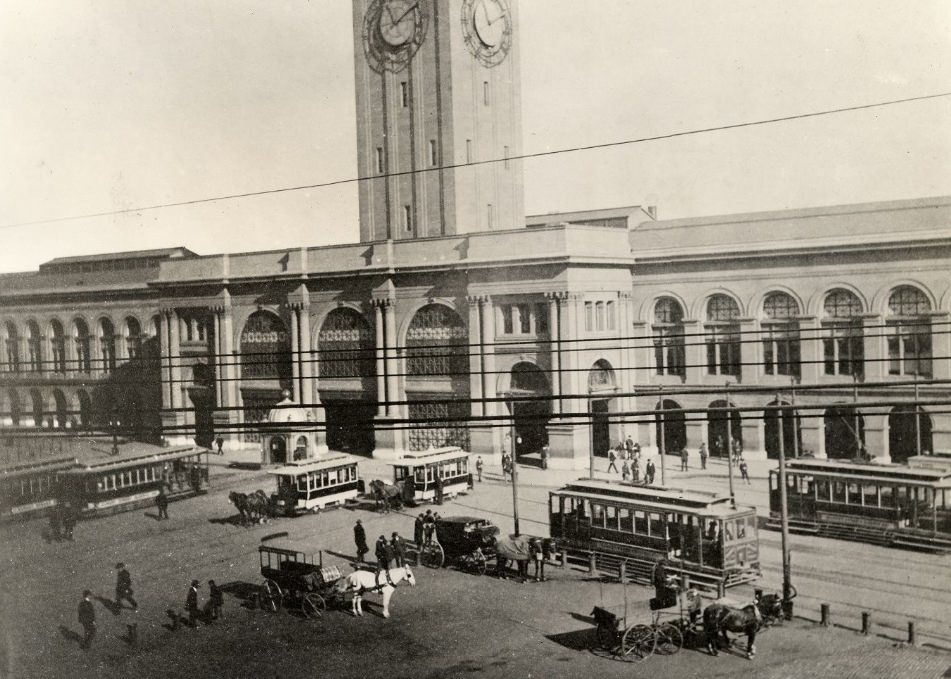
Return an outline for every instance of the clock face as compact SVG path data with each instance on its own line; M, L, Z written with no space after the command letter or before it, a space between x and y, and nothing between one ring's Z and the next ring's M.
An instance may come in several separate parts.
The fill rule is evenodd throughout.
M428 18L419 0L373 0L364 18L363 36L364 50L371 68L377 72L389 71L396 72L403 70L408 65L425 38L428 26Z
M505 0L464 0L461 19L464 39L471 53L486 67L492 67L502 62L510 49L512 41L513 23L510 8Z

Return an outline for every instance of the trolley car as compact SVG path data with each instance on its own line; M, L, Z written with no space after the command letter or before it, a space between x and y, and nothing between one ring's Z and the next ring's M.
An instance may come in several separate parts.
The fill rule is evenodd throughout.
M56 506L57 502L57 478L59 473L75 464L75 458L55 458L0 469L0 519L40 514Z
M317 511L329 505L337 505L357 497L359 491L358 462L357 458L346 454L330 454L319 459L293 462L269 472L277 478L277 491L272 497L272 504L280 514L291 516L310 511Z
M951 509L948 504L951 488L951 459L928 456L911 457L907 465L855 463L847 461L800 458L786 462L787 507L790 528L796 531L895 546L943 551L951 549ZM770 527L778 527L780 516L780 493L777 470L770 470Z
M625 564L628 574L637 579L649 581L654 562L663 557L675 560L693 585L711 589L721 593L728 587L752 581L760 575L756 515L755 507L734 505L728 496L716 493L651 486L635 486L609 481L581 479L549 493L550 535L573 556L592 557L604 563Z
M417 501L430 501L437 498L435 478L439 475L443 485L443 497L451 497L468 489L470 477L469 466L469 453L457 447L445 447L436 449L408 452L398 461L391 463L394 467L394 483L404 489L404 498ZM408 497L408 486L413 489L412 498Z

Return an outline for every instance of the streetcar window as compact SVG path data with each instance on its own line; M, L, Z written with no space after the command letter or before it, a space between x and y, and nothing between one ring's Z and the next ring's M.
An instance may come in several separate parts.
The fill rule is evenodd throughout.
M885 507L894 507L895 504L894 487L890 486L881 486L880 489L881 499L880 506Z
M874 507L879 506L878 495L878 486L873 484L864 484L862 487L863 503L867 506Z
M592 525L599 527L604 527L604 507L600 505L596 504L592 504Z
M649 528L651 537L664 537L664 532L661 514L651 512L649 516Z
M859 484L852 483L848 485L848 495L847 502L850 504L861 504L861 494Z
M828 480L824 479L816 479L816 490L818 499L825 501L828 501L830 497L830 485Z
M613 530L618 530L618 521L617 523L618 515L617 508L613 506L607 506L606 509L606 527Z
M832 481L832 501L842 503L846 502L846 484L839 481Z
M627 508L619 508L618 510L619 530L628 533L633 533L634 528L633 519L633 513L631 509Z
M648 529L648 522L646 512L639 510L635 510L634 515L634 523L635 527L634 529L635 533L647 535Z
M737 519L736 524L736 537L738 540L746 537L746 521L743 519Z

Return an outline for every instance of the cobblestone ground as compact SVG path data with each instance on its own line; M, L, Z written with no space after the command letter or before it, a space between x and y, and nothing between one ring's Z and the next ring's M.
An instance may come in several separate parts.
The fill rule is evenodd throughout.
M809 677L837 679L852 677L951 677L951 654L897 646L893 641L797 620L759 635L756 658L750 662L740 650L714 658L694 649L629 665L591 651L593 625L589 615L594 604L620 605L627 598L630 621L646 619L649 589L590 580L584 573L549 568L549 582L524 584L450 570L415 569L419 585L399 588L392 601L393 618L384 621L372 601L366 618L354 618L344 611L330 611L317 623L304 620L291 609L272 616L250 606L245 597L261 582L257 553L261 538L276 532L289 532L281 541L324 552L325 561L349 570L353 521L362 518L370 538L396 530L412 536L412 514L340 510L248 528L235 524L227 498L228 484L246 491L268 484L263 475L216 468L214 493L170 506L171 521L157 522L148 509L79 524L75 543L47 543L41 538L42 521L0 527L4 566L0 570L0 677L139 677L372 677L437 679L469 676L512 677ZM129 564L141 612L113 615L99 599L96 604L100 632L90 652L78 649L76 608L82 588L91 588L97 597L111 598L115 575L110 569L119 559ZM166 608L180 610L191 578L202 581L201 599L207 596L206 580L213 578L226 589L224 619L213 624L171 631ZM443 515L481 513L503 522L511 503L510 487L494 479L439 509ZM543 492L526 493L522 531L539 533ZM137 621L138 643L129 642L126 625Z

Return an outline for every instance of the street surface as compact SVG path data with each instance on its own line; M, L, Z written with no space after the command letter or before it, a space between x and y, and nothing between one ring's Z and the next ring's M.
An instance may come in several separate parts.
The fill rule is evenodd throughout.
M353 552L352 525L361 517L370 542L395 530L411 538L416 510L383 515L364 509L341 509L247 528L237 524L226 493L271 487L264 474L215 466L211 494L170 505L170 521L158 522L151 508L78 524L75 543L43 541L43 520L0 527L4 564L0 574L0 678L44 677L379 677L448 678L474 675L490 677L830 677L951 677L951 654L935 647L949 647L947 613L951 599L946 588L949 558L815 538L793 537L796 615L817 620L819 602L831 603L835 627L825 629L804 618L764 632L757 639L758 656L750 662L740 651L714 658L694 649L632 665L590 651L594 628L589 616L594 605L628 605L629 620L647 621L648 588L600 581L578 571L548 566L549 582L525 584L446 569L415 568L417 587L401 586L392 597L390 620L381 618L378 597L365 598L365 618L352 618L347 611L328 611L320 621L307 621L291 609L273 615L250 607L245 598L261 581L257 551L262 537L285 531L290 535L273 543L293 543L308 551L324 550L324 562L348 571ZM511 529L511 488L489 467L486 480L472 492L437 509L444 515L475 514L491 518L506 530ZM520 469L520 528L525 533L546 534L546 491L579 473ZM200 602L207 600L207 579L215 579L226 591L223 619L210 625L172 630L166 609L181 611L191 579L201 580ZM128 564L140 610L113 615L97 597L113 598L116 561ZM93 590L99 631L90 651L80 650L76 608L84 588ZM762 585L771 591L780 588L779 533L760 531L765 569ZM713 462L709 471L668 474L668 484L722 488L727 467ZM755 468L753 487L737 487L740 502L765 502L765 465ZM908 619L917 620L923 648L909 648L899 643ZM364 479L384 478L386 466L371 460L360 464ZM861 610L873 611L872 636L856 635ZM138 621L138 642L129 643L126 624ZM748 596L748 591L730 590L730 597Z

